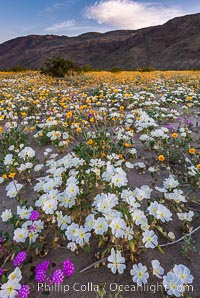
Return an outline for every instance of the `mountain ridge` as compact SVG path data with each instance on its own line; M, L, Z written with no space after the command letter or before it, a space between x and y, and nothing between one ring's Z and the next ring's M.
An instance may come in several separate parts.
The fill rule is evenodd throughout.
M62 35L60 36L51 34L47 35L38 35L34 34L15 38L0 44L0 69L6 70L18 64L29 69L39 69L43 66L46 59L55 54L73 60L81 66L88 64L97 69L110 69L114 67L118 67L122 69L134 69L142 67L150 67L165 70L169 69L173 70L182 69L200 69L200 13L196 14L183 16L172 19L161 25L138 29L139 30L117 30L104 33L94 32L88 32L72 37Z

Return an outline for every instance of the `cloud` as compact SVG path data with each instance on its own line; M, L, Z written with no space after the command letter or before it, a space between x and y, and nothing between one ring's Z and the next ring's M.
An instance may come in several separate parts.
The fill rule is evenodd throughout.
M60 32L66 29L72 28L74 27L76 23L74 19L66 21L59 23L54 24L51 26L46 28L45 31L48 32Z
M165 6L147 3L141 3L136 1L126 0L103 0L105 1L100 1L86 8L85 14L87 18L95 20L100 24L106 24L110 25L115 28L122 29L136 29L162 24L174 17L183 15L184 11L180 8L173 6Z
M74 3L74 1L72 0L64 0L66 1L58 2L57 2L49 6L48 6L42 10L38 12L38 16L43 17L49 17L53 15L57 12L59 12L59 11L67 8L73 5Z

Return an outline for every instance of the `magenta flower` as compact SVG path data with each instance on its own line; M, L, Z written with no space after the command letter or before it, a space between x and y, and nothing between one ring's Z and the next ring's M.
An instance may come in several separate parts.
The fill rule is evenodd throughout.
M64 274L62 270L60 269L58 269L54 271L52 275L52 281L56 284L62 284L64 280Z
M32 211L30 215L29 219L35 221L39 219L40 215L39 211L35 210L36 211Z
M46 271L43 269L38 269L35 274L35 278L36 282L41 283L39 282L44 282L46 279Z
M30 293L30 289L28 285L22 285L18 292L18 294L19 298L28 298L28 297Z
M24 261L26 260L27 254L25 251L22 251L18 253L13 260L13 265L16 267L21 266Z
M63 264L63 271L66 277L70 277L74 272L75 268L74 269L74 264L69 260L71 259L68 259L64 261Z

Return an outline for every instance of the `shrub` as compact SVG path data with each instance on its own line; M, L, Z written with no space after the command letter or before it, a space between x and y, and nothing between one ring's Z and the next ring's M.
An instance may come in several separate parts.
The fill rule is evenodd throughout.
M52 56L54 57L47 58L47 60L45 62L45 68L42 68L41 71L42 74L46 74L51 76L54 77L63 77L66 75L73 75L78 72L80 72L80 68L74 61L66 59L62 57Z

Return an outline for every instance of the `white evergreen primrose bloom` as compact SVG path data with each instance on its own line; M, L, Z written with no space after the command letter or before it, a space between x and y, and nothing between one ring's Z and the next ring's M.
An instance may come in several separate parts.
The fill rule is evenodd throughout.
M146 209L150 212L148 213L152 215L157 219L159 219L163 222L172 220L171 218L172 214L164 205L160 204L156 201L152 202L151 202L150 206Z
M153 271L153 275L157 276L158 278L162 279L162 275L164 274L164 270L163 267L160 266L160 262L157 260L152 260L151 263Z
M191 284L193 281L194 277L190 274L190 270L184 265L180 264L181 265L175 265L173 268L173 272L181 279L184 284Z
M6 186L7 196L11 198L12 198L16 197L19 192L23 187L23 185L16 182L18 181L14 180L12 181Z
M87 230L87 231L91 231L93 228L95 222L94 215L95 214L89 214L86 218L85 225L84 225Z
M149 273L147 271L147 267L142 265L140 262L137 266L135 263L130 271L130 273L132 276L133 283L134 282L136 282L138 286L142 286L142 284L146 284L149 277Z
M22 278L22 276L21 271L19 267L16 267L14 271L10 273L8 277L8 281L17 282L19 282Z
M62 230L66 230L68 226L68 224L72 223L71 222L71 220L70 216L66 215L65 216L61 215L63 216L57 217L57 219L58 227Z
M89 239L91 235L91 233L87 231L87 229L82 226L80 226L80 227L76 229L75 236L76 236L76 240L75 240L77 244L79 244L81 246L85 245L84 244L89 242Z
M18 291L21 287L21 286L17 281L13 281L9 280L8 282L4 283L1 287L0 293L0 297L5 298L14 298L18 296Z
M151 230L152 231L146 230L148 231L143 232L143 237L142 242L145 243L145 247L148 248L152 248L152 249L156 247L158 244L158 238L156 234Z
M65 234L66 235L68 240L70 241L73 240L71 241L76 241L77 235L77 231L79 228L78 224L77 224L73 222L74 223L72 223L68 226L66 231Z
M107 266L107 267L111 269L112 273L116 274L118 270L119 274L122 274L126 268L125 262L125 258L121 256L121 252L120 251L116 251L116 253L113 247L111 250L111 254L108 258L108 262L109 262Z
M42 209L45 213L46 214L53 214L55 210L56 211L57 210L57 206L58 204L57 200L53 199L48 199L50 200L45 201L43 207L42 205Z
M96 221L95 219L94 228L94 230L97 235L103 235L108 229L108 225L106 221L103 217L99 217Z
M18 228L14 231L14 235L13 240L17 242L21 242L23 243L25 242L27 237L28 237L28 230L24 228Z
M77 247L76 243L72 241L73 242L69 242L67 245L67 248L71 250L73 253L77 248Z
M194 212L192 211L188 211L190 212L181 213L177 213L177 215L179 219L180 220L189 222L192 221L193 215L194 217Z
M170 175L169 177L164 180L163 185L165 189L171 190L175 188L179 185L179 183L175 178L173 175Z
M14 161L13 160L13 154L7 154L4 159L4 165L12 165Z
M23 207L17 206L17 216L18 214L20 218L23 219L29 219L30 213L31 213L33 209L32 207L26 208L24 205Z
M126 221L125 223L124 219L120 218L113 218L110 224L108 225L111 227L112 233L115 237L119 238L124 236L125 233L123 232L125 231L127 226L126 225Z
M1 217L2 221L5 222L9 220L11 217L12 219L12 214L11 209L6 209L6 210L2 212Z
M173 272L168 272L167 275L163 276L163 285L167 294L171 296L174 295L176 297L181 297L183 292L185 291L185 288L183 282L178 275Z

